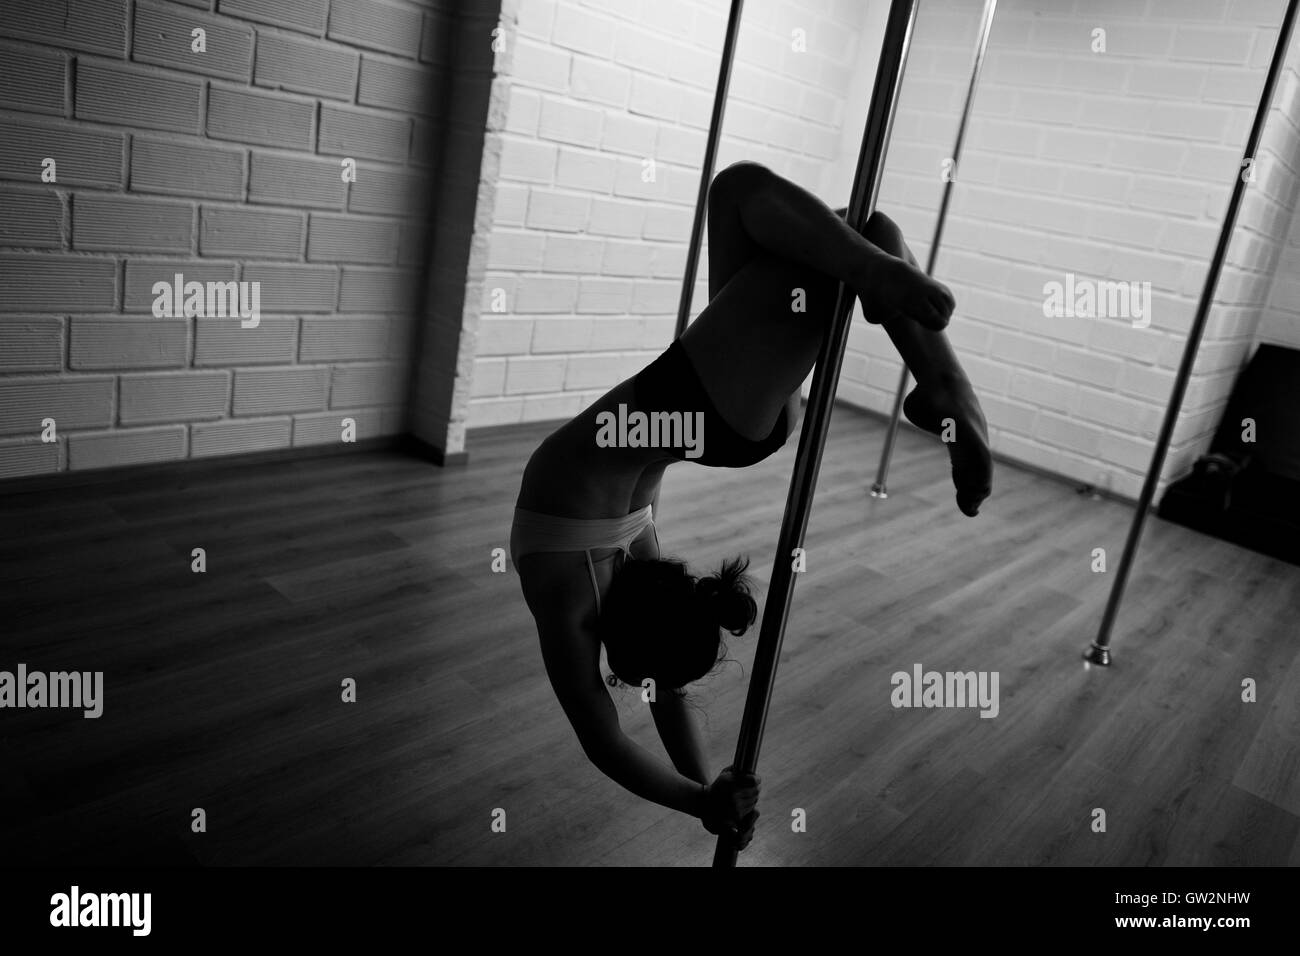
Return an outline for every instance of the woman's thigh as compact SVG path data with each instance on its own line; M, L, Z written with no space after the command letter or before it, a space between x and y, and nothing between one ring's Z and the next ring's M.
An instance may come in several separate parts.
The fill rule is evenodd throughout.
M770 433L780 413L812 369L832 315L840 283L831 276L762 251L735 272L680 339L718 413L744 437L760 440Z

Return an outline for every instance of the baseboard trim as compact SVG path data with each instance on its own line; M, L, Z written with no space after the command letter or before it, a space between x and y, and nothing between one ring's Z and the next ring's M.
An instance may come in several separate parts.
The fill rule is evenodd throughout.
M469 461L468 451L457 452L448 454L445 450L439 448L415 436L409 434L401 437L401 449L414 457L429 461L444 467L462 467L467 465Z
M1138 499L1107 489L1096 488L1076 478L1035 465L993 450L991 456L995 462L999 462L1070 487L1077 492L1089 492L1099 497L1136 507ZM889 415L875 410L861 407L837 396L835 404L886 423L891 419ZM921 429L902 418L899 425L914 432L937 440L936 436Z
M65 471L0 480L0 496L44 492L114 483L124 480L148 482L164 481L196 474L208 474L229 469L235 470L268 463L300 461L344 455L403 450L405 436L388 436L347 443L332 443L225 456L215 456L84 471Z

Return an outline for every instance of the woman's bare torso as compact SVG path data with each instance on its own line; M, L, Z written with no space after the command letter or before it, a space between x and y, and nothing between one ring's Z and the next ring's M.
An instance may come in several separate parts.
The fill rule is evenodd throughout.
M603 411L617 413L620 403L635 409L630 378L616 386L582 412L547 437L535 451L527 464L516 505L524 510L575 518L606 518L629 514L651 503L657 491L665 468L675 460L657 448L601 447L597 445L597 416Z
M799 422L799 388L815 360L836 286L822 275L767 256L758 256L730 280L682 335L681 342L720 416L741 434L756 441L769 433L785 407L791 432ZM665 469L677 460L658 448L614 448L597 446L597 415L607 411L617 414L620 404L636 409L631 378L617 385L541 442L526 466L516 504L520 509L573 518L606 518L627 515L655 501ZM527 564L534 562L573 564L577 577L574 595L581 594L586 576L582 555L536 554L523 557L519 571L527 589ZM592 554L602 592L612 574L618 549L600 549ZM793 315L790 309L790 289L807 286L817 307L812 315ZM658 558L655 532L649 527L629 546L634 558Z

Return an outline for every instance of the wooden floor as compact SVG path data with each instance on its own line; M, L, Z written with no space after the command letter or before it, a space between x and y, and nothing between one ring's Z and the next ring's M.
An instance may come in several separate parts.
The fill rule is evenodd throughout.
M7 863L707 865L714 843L696 821L633 798L587 764L542 674L535 634L514 573L492 573L492 549L507 547L511 511L525 457L550 426L527 426L471 438L469 467L445 470L391 453L267 465L164 480L0 497L1 669L105 671L105 711L97 721L66 711L0 710L0 842ZM1300 864L1300 570L1154 519L1121 612L1112 669L1086 669L1079 654L1093 636L1111 576L1090 571L1094 547L1116 565L1131 509L1003 464L980 518L967 520L954 508L942 446L911 430L901 433L887 501L867 495L884 427L875 418L838 408L808 536L808 571L799 578L761 760L763 821L741 865L862 864ZM795 446L744 472L678 465L666 476L659 529L663 549L710 567L734 552L750 552L759 581L767 581ZM890 676L919 662L928 670L999 672L1000 714L892 708ZM731 760L757 628L731 643L734 661L696 691L716 768ZM638 691L614 692L627 732L661 753ZM191 573L191 549L206 548L207 573ZM357 703L341 702L343 679L357 680ZM1244 678L1258 684L1258 703L1240 701ZM206 811L207 833L191 833L191 811ZM791 832L794 809L806 810L807 833ZM1106 832L1092 832L1093 808L1105 809ZM495 809L506 810L506 833L491 832Z

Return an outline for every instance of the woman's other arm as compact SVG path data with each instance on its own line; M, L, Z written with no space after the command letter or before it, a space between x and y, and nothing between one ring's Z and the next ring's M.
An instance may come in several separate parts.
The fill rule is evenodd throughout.
M699 729L689 706L683 696L671 689L665 689L656 693L650 707L657 731L673 764L679 772L691 780L707 785L712 778Z
M696 781L678 773L628 738L621 730L616 707L601 676L599 664L600 644L594 630L595 610L581 555L526 555L521 573L525 596L537 621L543 660L550 683L588 759L612 780L643 798L702 819L705 811L705 781Z
M699 818L709 831L743 830L743 821L754 811L760 788L756 777L724 771L710 784L673 770L630 739L621 730L616 709L599 670L600 643L595 632L595 610L581 557L576 557L576 569L568 559L576 556L539 555L526 557L527 571L520 569L525 596L537 622L543 660L551 685L588 759L604 774L639 797Z

